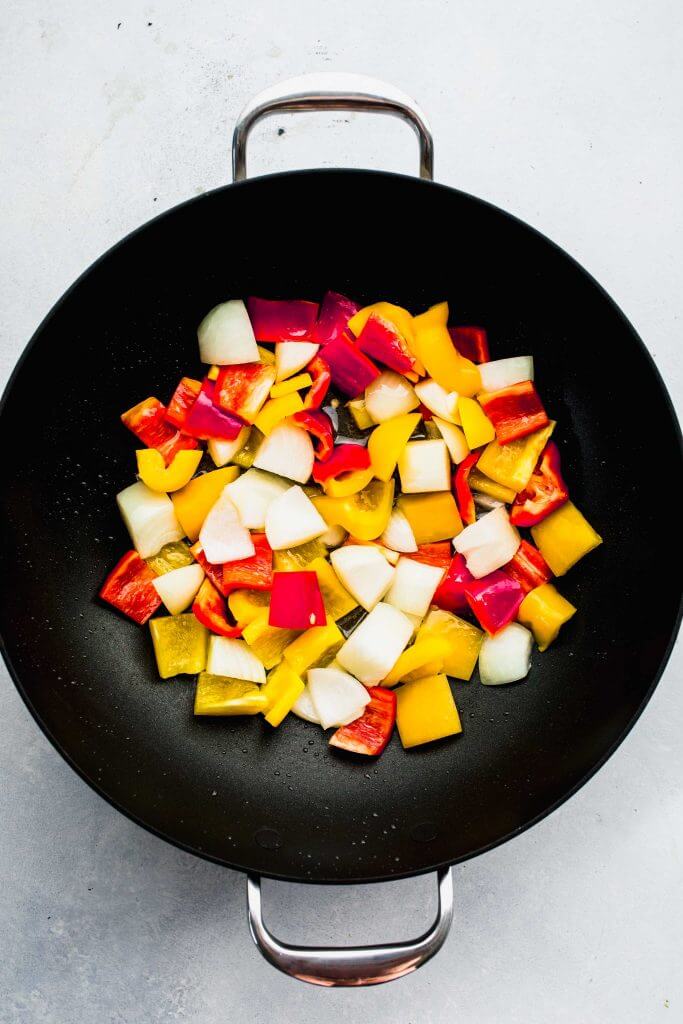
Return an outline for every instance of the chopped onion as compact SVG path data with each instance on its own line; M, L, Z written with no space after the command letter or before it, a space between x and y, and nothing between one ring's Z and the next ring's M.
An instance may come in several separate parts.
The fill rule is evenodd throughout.
M413 622L399 610L385 603L379 603L358 626L344 644L337 654L337 661L348 671L366 685L377 685L389 672L409 642L413 634Z
M464 555L469 572L476 578L481 578L506 564L511 560L518 548L521 540L518 530L510 523L508 512L504 505L487 513L466 528L453 539L454 549Z
M321 535L320 540L329 548L336 548L343 544L348 534L344 528L338 525L334 525L329 527L323 535Z
M495 391L528 380L534 380L534 365L532 356L517 356L483 363L478 367L481 378L482 391Z
M409 553L418 551L418 546L412 528L405 514L399 508L394 508L389 519L386 529L379 539L380 543L395 551Z
M205 573L200 564L195 563L174 569L155 578L152 583L167 609L171 615L178 615L187 609L194 599L203 581Z
M451 466L448 449L444 440L420 440L408 442L399 457L398 466L402 492L407 493L419 493L450 490L451 480L450 481Z
M275 345L275 358L276 378L278 382L287 379L301 370L311 361L318 351L319 345L306 342L280 342Z
M251 468L225 487L223 493L228 495L237 510L242 524L249 529L262 531L265 526L267 509L274 500L290 488L290 483L279 476L275 476L258 469Z
M265 531L268 542L273 550L281 550L298 546L319 537L327 531L327 525L311 501L300 486L295 485L290 487L269 504L265 518Z
M350 723L360 716L371 698L366 688L348 673L335 668L309 669L307 676L309 694L319 721L323 728L338 727Z
M306 483L310 477L314 462L314 450L310 435L306 430L289 422L285 421L276 426L259 447L253 466L301 483Z
M330 553L330 560L337 575L344 586L365 610L370 611L376 606L391 585L395 571L389 564L378 548L370 545L346 545Z
M434 380L428 379L415 384L414 390L421 403L435 415L452 424L460 423L460 418L458 412L458 392L448 392Z
M533 638L530 631L518 623L513 622L493 636L486 635L481 646L479 657L479 669L481 682L485 685L499 685L513 682L523 679L529 673Z
M426 615L435 592L445 573L445 568L424 563L409 558L401 557L398 562L391 588L385 598L386 602L401 611L413 615L422 616Z
M208 364L223 365L238 364L261 361L251 323L244 302L240 300L230 300L214 307L204 318L198 328L198 337L201 362Z
M458 464L464 460L470 452L464 433L461 428L434 415L432 422L436 425L442 436L447 446L451 459L454 464Z
M308 686L306 687L292 707L292 712L300 718L311 723L321 725L320 721L311 698Z
M365 388L365 404L366 410L374 422L378 423L409 412L419 406L419 400L412 385L402 376L392 371L385 370Z
M153 557L164 545L183 539L184 533L175 515L173 504L166 494L153 491L140 481L126 488L117 494L117 504L134 546L142 558Z
M244 640L211 635L209 641L206 671L211 674L262 684L266 681L265 669L263 665L250 649Z
M250 430L249 426L245 426L240 431L236 438L232 440L213 439L209 439L207 445L208 451L215 465L219 468L224 466L231 461L234 457L245 445Z
M250 557L256 552L249 532L243 524L235 506L225 488L208 513L199 533L199 541L202 546L204 555L210 564L220 564Z

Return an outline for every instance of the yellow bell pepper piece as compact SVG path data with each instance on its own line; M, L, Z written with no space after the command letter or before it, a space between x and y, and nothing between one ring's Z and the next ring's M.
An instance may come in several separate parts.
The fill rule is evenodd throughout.
M435 317L428 311L423 321L420 316L414 319L415 337L415 350L417 357L424 365L428 374L448 392L456 392L460 395L471 396L481 390L481 376L476 365L458 353L444 323L434 322Z
M195 560L188 545L183 541L168 543L155 555L144 559L156 575L162 575L175 569L192 564Z
M149 623L159 675L164 679L181 674L196 674L203 671L206 666L208 631L192 613L151 619Z
M233 482L239 474L239 469L235 466L229 466L200 475L193 479L185 487L171 495L176 516L187 537L194 542L198 539L199 533L206 517L227 484Z
M540 455L557 424L551 420L547 426L525 437L502 445L496 440L491 441L480 457L476 468L483 474L496 482L517 492L525 488L530 479Z
M394 480L386 482L373 480L367 487L355 494L344 498L332 498L325 495L312 497L311 500L329 527L339 525L360 540L374 540L384 532L391 514L394 490Z
M212 365L208 371L207 374L208 379L212 380L216 380L220 371L220 367L216 365Z
M203 456L203 449L177 451L169 467L165 466L163 457L157 449L144 449L136 451L138 474L143 483L152 490L156 492L174 492L185 486L192 478Z
M492 441L495 437L495 428L476 399L460 396L458 402L458 410L468 446L472 449L477 448Z
M432 493L401 495L397 503L398 507L405 515L409 522L418 545L452 539L462 531L463 525L454 497L450 492L436 492Z
M330 563L322 557L312 561L307 565L307 569L316 573L327 617L335 622L356 608L357 602L342 585Z
M415 679L430 675L435 675L443 672L443 660L448 652L449 644L445 638L434 635L425 637L408 648L401 654L391 670L381 683L382 686L391 687L402 681L407 681L408 677ZM437 667L429 669L436 663Z
M450 688L447 677L441 673L408 683L400 687L397 692L397 712L396 723L403 748L410 748L460 733L462 728L458 712Z
M409 439L421 419L421 413L408 413L385 421L374 429L368 440L368 450L374 475L381 481L389 481L393 474L400 456L404 450Z
M357 427L362 430L367 429L373 426L374 422L367 411L364 399L358 398L347 402L347 407Z
M255 615L243 630L242 637L265 668L270 669L279 664L285 651L297 635L297 631L271 626L268 621L269 617L269 607L264 607Z
M327 557L327 548L320 539L317 538L304 544L295 547L273 552L273 563L274 569L281 572L286 571L299 571L308 568L311 562L318 559Z
M412 353L414 340L413 317L406 309L388 302L380 301L363 308L356 313L348 322L348 326L355 336L359 336L371 314L375 314L391 322L398 330L404 338Z
M253 683L203 672L198 677L195 693L194 715L222 716L253 715L268 708L268 701L261 686Z
M231 462L240 467L246 469L251 467L261 444L263 440L263 434L252 426L247 428L247 433L244 442L243 447L232 457Z
M313 382L309 373L303 373L273 385L270 391L270 397L274 399L283 397L289 394L311 386Z
M261 362L267 365L275 365L275 355L273 351L262 345L257 346Z
M430 307L424 312L413 318L413 326L417 331L434 326L447 326L449 314L449 307L448 302L444 301Z
M370 468L351 471L344 473L338 478L329 478L322 485L326 495L333 498L344 498L355 494L364 489L370 482L373 478L374 474L372 467L368 467Z
M572 502L568 501L540 523L531 528L533 539L555 576L563 575L584 556L602 543L602 539Z
M298 636L284 651L284 659L297 674L302 676L309 668L328 664L334 657L344 643L344 636L333 621L324 626L311 628Z
M443 669L448 675L465 681L470 679L476 664L484 637L483 631L450 612L440 609L433 609L427 615L417 633L416 644L437 635L448 643L448 650L443 660Z
M236 622L244 626L252 622L263 609L268 607L270 602L270 592L241 589L230 593L227 599L229 609Z
M479 493L484 494L508 504L514 502L517 492L510 488L491 480L478 470L476 465L470 472L468 482L471 490Z
M562 596L552 584L547 583L530 591L524 599L518 611L518 620L532 631L535 639L541 652L545 651L556 638L562 625L569 621L577 610L573 605Z
M268 436L281 421L304 408L303 401L298 393L293 393L280 398L272 398L264 405L253 423L261 433Z
M268 705L264 713L265 720L273 727L279 726L305 689L305 684L301 679L286 662L282 662L274 671L269 674L267 681L261 690Z

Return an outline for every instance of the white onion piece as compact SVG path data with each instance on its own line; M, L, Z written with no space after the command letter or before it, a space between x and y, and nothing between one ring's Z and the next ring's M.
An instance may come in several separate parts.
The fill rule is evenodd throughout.
M481 682L485 685L499 685L514 682L525 678L529 671L533 638L531 632L518 623L514 622L504 628L494 636L485 636L479 655L479 669Z
M293 485L269 504L265 519L265 533L270 546L274 551L301 545L326 533L327 525L309 498L299 486Z
M244 640L213 635L209 639L206 671L212 674L262 684L266 681L265 669L263 665L250 649Z
M432 378L419 382L413 387L420 401L433 413L449 423L455 424L460 422L458 411L458 393L447 391Z
M288 490L291 485L288 481L258 469L251 468L225 487L223 493L228 495L237 510L242 524L250 530L264 530L267 509L274 500Z
M444 440L421 440L408 442L398 460L398 467L401 483L401 488L404 493L419 493L450 490L450 478L451 466L448 449Z
M153 491L140 481L117 493L116 498L120 513L127 528L134 546L142 558L148 558L156 554L164 545L183 539L184 532L175 515L172 502L166 494Z
M204 579L204 571L200 565L196 563L177 568L155 578L152 582L164 605L171 615L178 615L187 609L194 599Z
M451 459L454 464L458 464L464 460L470 452L464 433L461 428L434 415L433 420L441 434L443 439L447 446Z
M206 364L227 365L261 361L252 326L244 302L240 300L230 300L214 307L204 318L198 328L198 338L201 361Z
M216 439L212 439L208 440L207 447L209 453L215 465L219 468L229 463L245 444L249 433L250 428L245 425L234 440Z
M329 548L336 548L343 544L348 534L342 526L334 525L329 527L323 535L321 535L320 540Z
M278 424L262 442L253 463L254 468L262 469L300 483L306 483L310 477L314 462L314 449L309 433L304 429L286 421Z
M365 391L365 404L367 412L376 424L409 412L419 406L419 400L412 385L402 376L387 369L368 385Z
M419 616L426 615L435 592L445 573L445 568L426 564L412 559L401 557L397 565L392 585L385 599L387 603L408 614Z
M481 578L506 564L511 560L520 544L520 534L511 523L505 506L501 506L487 513L466 528L454 538L453 543L455 550L464 555L468 569L475 578Z
M399 508L394 508L389 519L386 529L379 539L380 543L395 551L409 553L418 551L418 546L412 528L405 514Z
M364 708L371 698L367 690L352 675L334 668L309 669L307 676L309 694L320 723L324 729L348 724L362 714Z
M199 540L206 558L211 564L220 564L250 557L256 552L249 532L241 522L237 509L224 488L221 494L207 515L199 534Z
M386 676L411 639L413 632L413 622L397 609L385 603L379 603L358 626L344 644L337 655L337 661L348 671L366 685L376 685Z
M395 572L377 547L366 545L346 545L330 553L330 560L335 572L344 586L365 610L371 611L382 598L391 585Z
M317 344L305 342L280 342L275 345L275 360L276 378L278 382L286 379L303 370L314 357L319 349Z
M300 718L311 723L321 725L320 721L311 698L308 686L306 687L292 707L292 712Z
M528 380L534 380L534 365L532 356L516 356L480 364L479 368L481 379L482 391L488 392L498 390Z

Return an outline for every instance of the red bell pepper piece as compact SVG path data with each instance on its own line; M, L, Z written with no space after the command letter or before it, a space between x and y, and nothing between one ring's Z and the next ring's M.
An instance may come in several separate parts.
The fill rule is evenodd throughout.
M350 471L366 469L370 466L370 457L367 448L360 444L346 443L334 447L331 452L323 461L317 462L313 465L312 475L315 482L320 483Z
M550 440L542 453L530 480L525 489L518 494L511 508L511 522L518 526L529 527L537 524L568 500L569 492L561 473L560 456L558 446Z
M479 394L478 399L486 414L494 426L498 442L502 445L530 434L546 426L549 420L532 381L525 381L493 392Z
M197 441L171 426L166 420L166 408L156 397L149 397L121 415L121 419L125 426L149 448L156 448L162 455L167 466L170 464L178 451L185 449L197 449Z
M165 417L168 422L180 429L184 429L188 413L194 404L202 386L201 382L191 378L183 377L176 388L166 410Z
M142 626L161 605L161 599L151 581L157 576L135 550L131 550L122 557L107 577L99 593L99 597Z
M470 607L480 624L491 636L497 633L514 619L525 595L520 583L501 570L497 570L480 579L474 579L465 586L465 595Z
M402 374L415 371L415 361L403 337L394 325L377 314L371 314L365 324L356 342L358 348L367 355Z
M186 418L185 430L194 437L206 440L211 439L223 439L232 440L236 438L244 425L243 421L235 416L221 409L214 403L215 389L214 381L206 378L197 397Z
M466 611L469 607L465 592L465 588L472 582L474 578L467 568L465 557L458 552L451 560L446 574L439 585L432 599L432 603L441 609L456 613Z
M321 356L317 355L307 364L306 370L312 378L313 382L306 395L304 402L304 409L319 409L321 406L327 394L332 378L329 366Z
M251 296L247 300L247 308L256 339L263 342L308 341L318 316L318 303L302 300L270 300Z
M538 587L552 580L553 574L539 550L532 544L523 538L513 559L502 568L504 572L519 583L525 594Z
M341 727L330 737L330 745L349 752L370 756L378 756L385 748L392 734L396 717L396 694L394 690L381 687L369 687L368 691L371 698L362 715L350 724Z
M214 403L222 410L249 422L253 421L267 397L274 380L275 375L271 367L261 362L254 362L221 367L215 383L213 397Z
M334 442L334 428L330 417L320 409L304 409L294 414L292 418L293 422L307 430L314 439L314 452L317 460L326 460L333 450Z
M324 345L340 336L346 330L349 319L357 313L360 307L352 300L339 293L328 291L324 296L317 321L311 333L311 341L320 345Z
M325 360L329 367L333 383L348 397L355 398L378 376L380 372L373 362L365 356L351 340L348 336L344 334L327 344L325 348Z
M419 404L418 410L422 417L423 421L427 422L433 418L433 413L422 403Z
M216 588L208 577L203 582L196 596L192 606L192 612L199 621L212 632L218 635L230 638L241 637L242 627L229 621L226 600Z
M313 571L297 571L293 572L274 572L269 612L269 625L286 629L306 630L312 627L326 625L326 614L317 574Z
M272 551L264 534L251 533L251 537L255 548L255 554L247 558L221 564L213 565L207 561L200 543L196 542L190 549L196 561L200 564L211 581L223 596L227 597L235 589L271 590L273 578L272 559Z
M458 466L453 476L453 487L460 516L464 523L471 524L475 522L476 517L475 502L469 484L469 474L479 459L481 452L471 452Z
M209 563L204 554L202 546L198 541L189 548L195 560L202 566L207 577L218 591L223 594L223 566L220 564Z
M466 358L476 363L484 363L489 361L490 357L486 330L482 328L473 326L461 326L448 328L452 340L457 351Z
M417 552L406 553L402 556L427 564L446 568L445 567L450 565L453 555L452 544L448 541L427 543L419 545Z

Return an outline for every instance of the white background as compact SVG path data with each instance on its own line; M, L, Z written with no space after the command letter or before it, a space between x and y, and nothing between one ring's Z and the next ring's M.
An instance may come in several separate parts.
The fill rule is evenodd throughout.
M436 179L489 199L538 227L574 255L606 287L646 341L680 409L683 393L680 350L683 237L681 116L683 27L680 2L441 0L347 3L208 0L147 5L127 0L4 0L0 88L3 154L0 385L42 317L72 280L109 245L154 214L229 179L229 131L244 101L272 82L310 70L350 70L387 78L419 99L436 135ZM392 985L365 991L319 991L285 979L260 959L246 932L243 877L175 850L124 819L79 781L41 735L0 667L0 1021L15 1024L118 1024L187 1021L205 1024L361 1020L390 1024L644 1024L683 1020L683 844L681 651L679 646L644 717L607 766L567 805L523 837L454 870L456 912L452 935L438 957L417 974ZM330 890L266 884L266 910L284 938L339 942L406 937L426 925L434 906L433 878L374 887ZM250 151L252 172L316 165L372 166L411 172L417 167L414 138L399 122L337 115L268 122L257 131ZM667 481L647 480L647 466L632 467L658 501L667 495ZM643 430L634 380L632 430Z

